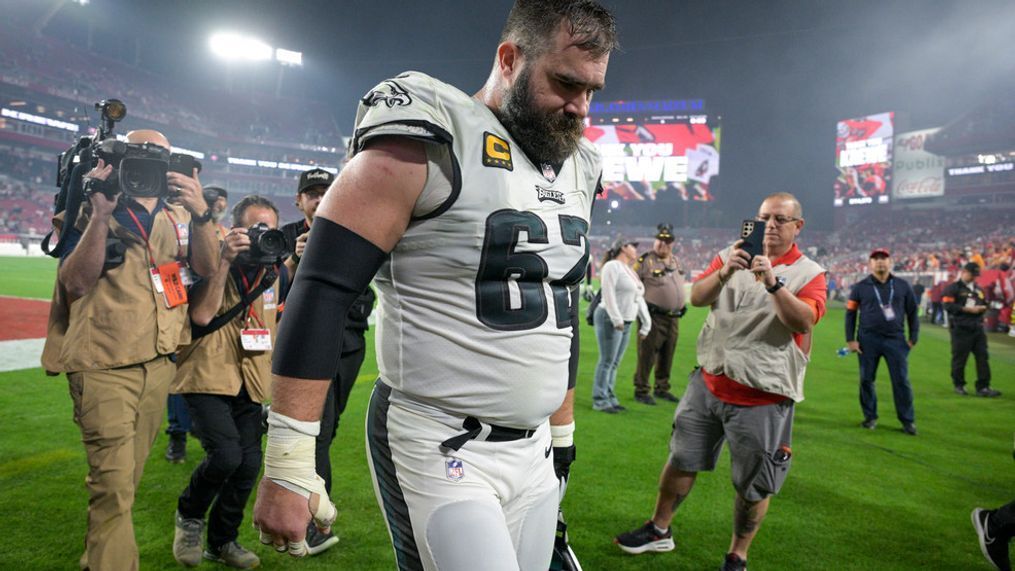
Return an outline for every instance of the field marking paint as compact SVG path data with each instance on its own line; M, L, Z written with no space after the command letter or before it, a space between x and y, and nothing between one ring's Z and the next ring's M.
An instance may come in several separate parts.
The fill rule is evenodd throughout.
M20 339L18 340L0 341L0 372L16 371L26 369L37 368L41 366L40 361L45 339Z

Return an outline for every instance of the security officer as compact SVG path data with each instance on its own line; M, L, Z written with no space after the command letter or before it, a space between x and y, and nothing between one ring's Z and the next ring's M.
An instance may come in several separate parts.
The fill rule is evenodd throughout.
M960 395L966 395L965 382L965 366L971 351L975 356L977 370L976 395L983 397L998 397L1002 393L990 387L990 369L988 361L987 340L983 325L983 316L987 309L984 293L974 279L980 274L980 266L971 261L963 267L959 280L948 285L943 292L942 301L945 310L949 315L949 327L951 336L952 358L951 373L955 392Z
M670 374L678 333L678 319L686 313L683 269L672 251L673 237L671 224L659 224L652 250L638 258L634 268L645 287L645 299L652 321L651 333L639 340L637 347L638 357L637 368L634 376L635 400L647 405L656 405L656 398L674 402L679 400L670 390ZM655 367L655 381L654 398L650 391L649 375Z
M369 329L368 320L376 299L375 293L368 287L362 295L357 298L346 317L341 356L338 369L329 389L321 418L321 428L316 440L316 471L324 480L326 489L330 493L332 486L330 454L330 446L336 436L340 420L366 354L365 332ZM281 228L287 242L287 249L293 254L285 261L286 268L293 274L297 271L317 206L335 177L331 173L322 169L304 171L300 178L296 202L305 219L290 223ZM339 540L332 530L324 534L312 522L308 525L306 539L309 555L316 555L337 544Z
M916 436L912 389L908 377L908 353L917 342L919 330L918 309L915 295L909 283L891 273L892 263L889 251L879 247L870 253L868 261L871 274L854 285L849 296L845 321L847 347L859 356L860 380L860 403L865 419L862 423L863 428L874 429L877 424L877 399L874 382L879 361L883 356L888 366L897 416L903 427L903 433ZM856 313L860 310L859 338L856 337ZM909 337L905 337L903 315L909 326Z
M178 346L190 342L186 288L190 271L209 276L219 261L211 210L205 202L195 168L192 177L169 171L167 178L169 188L177 193L178 206L157 197L106 196L103 192L93 192L73 227L64 228L62 215L53 221L70 245L59 267L42 361L47 372L67 372L76 423L80 428L90 470L85 482L89 492L88 529L80 566L94 571L139 569L139 559L132 522L132 505L144 465L163 418L168 390L176 371L174 356ZM127 143L171 147L164 134L142 129L127 134ZM85 177L84 189L101 188L114 169L101 160ZM86 166L78 166L73 176L80 177Z

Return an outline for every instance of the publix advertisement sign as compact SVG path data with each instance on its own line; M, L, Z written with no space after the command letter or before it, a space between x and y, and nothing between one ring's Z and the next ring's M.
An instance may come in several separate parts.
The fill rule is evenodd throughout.
M944 180L945 158L923 150L925 141L940 129L934 128L902 133L895 136L894 145L894 160L893 197L897 199L905 199L944 196Z

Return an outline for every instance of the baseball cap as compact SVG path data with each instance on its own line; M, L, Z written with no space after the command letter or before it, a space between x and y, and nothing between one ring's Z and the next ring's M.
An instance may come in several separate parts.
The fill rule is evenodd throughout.
M638 242L634 241L628 240L622 237L618 237L618 238L614 240L609 251L614 255L618 254L623 247L627 245L638 246Z
M890 257L890 252L885 248L875 248L870 252L869 258L882 257Z
M673 225L669 224L662 223L657 225L657 232L654 238L667 242L671 242L675 239L672 233L672 226Z
M980 275L980 267L977 263L973 262L969 262L963 266L963 270L968 271L975 277Z
M334 179L334 175L327 171L319 168L315 168L302 173L299 180L298 193L301 193L312 187L320 186L329 187Z

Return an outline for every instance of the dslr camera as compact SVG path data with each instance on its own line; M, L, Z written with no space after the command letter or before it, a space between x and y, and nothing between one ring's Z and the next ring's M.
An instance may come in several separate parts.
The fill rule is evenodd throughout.
M252 265L267 266L277 264L286 251L286 241L283 232L277 229L271 229L266 223L258 223L247 229L247 235L250 239L251 244L249 250L238 254L236 262L242 265Z

